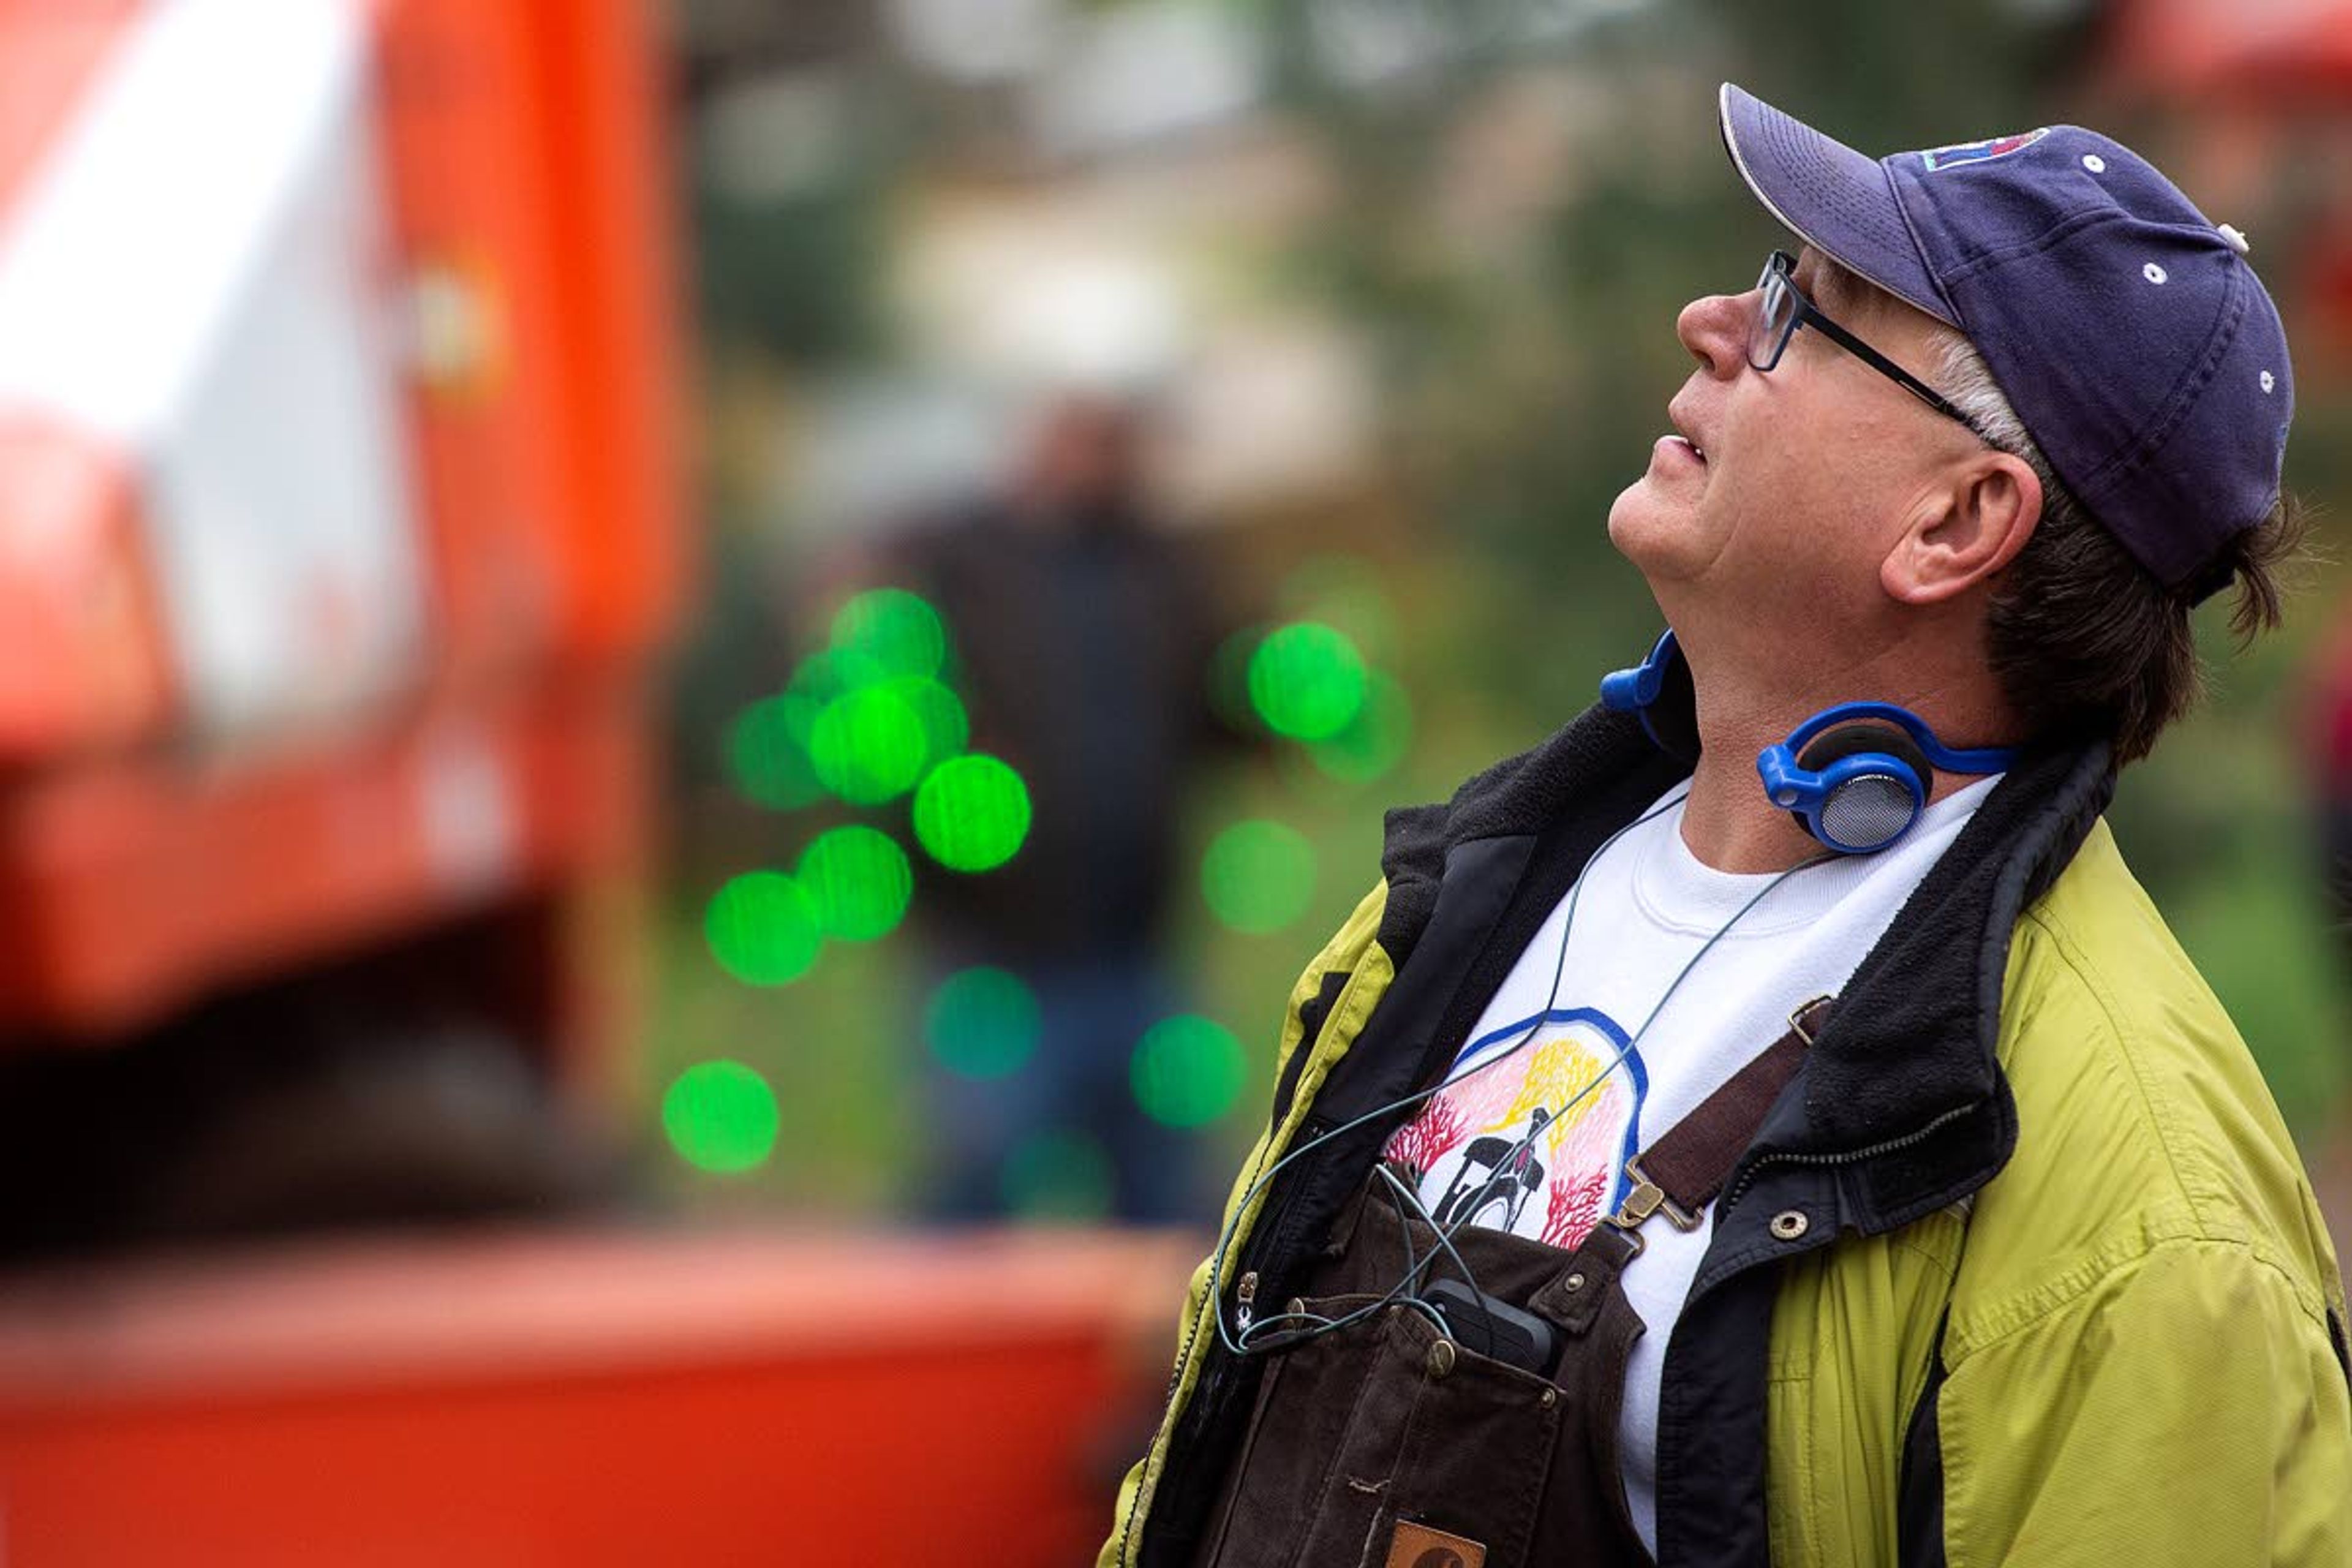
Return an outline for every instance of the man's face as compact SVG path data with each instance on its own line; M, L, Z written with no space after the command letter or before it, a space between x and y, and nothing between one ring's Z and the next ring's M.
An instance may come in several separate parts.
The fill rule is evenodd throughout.
M1110 506L1129 497L1139 485L1139 431L1133 412L1109 401L1072 396L1053 406L1027 452L1024 476L1030 497L1057 514L1081 513Z
M1827 639L1889 609L1878 569L1940 464L1980 447L1972 435L1815 330L1799 329L1771 373L1754 371L1746 352L1761 291L1694 300L1678 316L1676 331L1699 365L1668 407L1676 433L1657 442L1645 474L1619 495L1608 517L1612 542L1643 571L1669 621L1680 630L1753 647L1752 632L1785 647L1813 631ZM1822 312L1933 385L1932 318L1832 267L1809 247L1800 257L1793 281Z

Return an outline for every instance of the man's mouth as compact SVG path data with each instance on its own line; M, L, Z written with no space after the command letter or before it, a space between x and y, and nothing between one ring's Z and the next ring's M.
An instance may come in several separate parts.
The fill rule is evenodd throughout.
M1666 409L1671 433L1669 438L1686 450L1691 457L1703 465L1707 461L1706 452L1692 433L1696 425L1696 419L1678 405L1684 400L1679 395Z

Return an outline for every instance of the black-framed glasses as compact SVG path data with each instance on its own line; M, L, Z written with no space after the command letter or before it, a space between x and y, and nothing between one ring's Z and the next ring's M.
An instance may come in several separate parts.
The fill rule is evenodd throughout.
M1927 384L1822 312L1793 283L1794 257L1777 249L1770 254L1756 285L1763 296L1751 323L1747 348L1748 363L1759 373L1775 369L1799 326L1810 325L1935 409L1962 425L1981 439L1985 438L1969 416Z

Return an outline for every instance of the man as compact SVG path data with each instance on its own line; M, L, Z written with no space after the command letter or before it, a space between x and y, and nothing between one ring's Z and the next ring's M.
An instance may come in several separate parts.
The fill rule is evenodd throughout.
M1219 632L1213 584L1160 518L1150 481L1148 416L1138 403L1068 391L1045 404L1003 489L977 497L898 546L893 574L926 593L950 627L977 747L1015 766L1030 791L1031 826L1015 858L976 877L928 868L919 910L938 970L988 966L1015 976L1037 1006L1035 1049L1013 1072L976 1078L933 1066L921 1205L934 1218L962 1220L1002 1216L1032 1204L1040 1151L1100 1151L1104 1212L1134 1224L1198 1224L1215 1206L1202 1138L1145 1116L1129 1086L1134 1043L1182 1003L1164 973L1160 925L1175 875L1180 795L1203 761L1226 742L1206 698L1206 673Z
M1124 1489L1104 1564L1542 1564L2328 1563L2352 1561L2352 1402L2342 1287L2308 1184L2246 1049L2122 864L2100 815L2116 779L2194 695L2190 606L2234 583L2242 630L2273 622L2289 524L2278 481L2292 396L2283 331L2236 230L2214 225L2129 150L2073 126L1871 161L1726 85L1721 127L1737 172L1801 246L1746 292L1693 301L1676 325L1697 366L1668 408L1674 428L1608 520L1675 631L1559 736L1470 781L1448 806L1395 814L1378 887L1293 993L1268 1131L1244 1167L1216 1252L1195 1278L1163 1428Z

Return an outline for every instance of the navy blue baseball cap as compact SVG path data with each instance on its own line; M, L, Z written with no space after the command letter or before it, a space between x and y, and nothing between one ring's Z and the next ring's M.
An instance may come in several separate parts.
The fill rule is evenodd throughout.
M2129 149L2095 132L2064 124L1939 148L1868 158L1726 82L1720 90L1721 132L1737 171L1774 217L1820 253L1962 332L1972 342L2060 479L2163 585L2201 597L2221 584L2208 574L2229 539L2261 521L2276 502L2294 395L2287 348L2278 310L2248 261L2245 237L2208 219L2169 180Z

